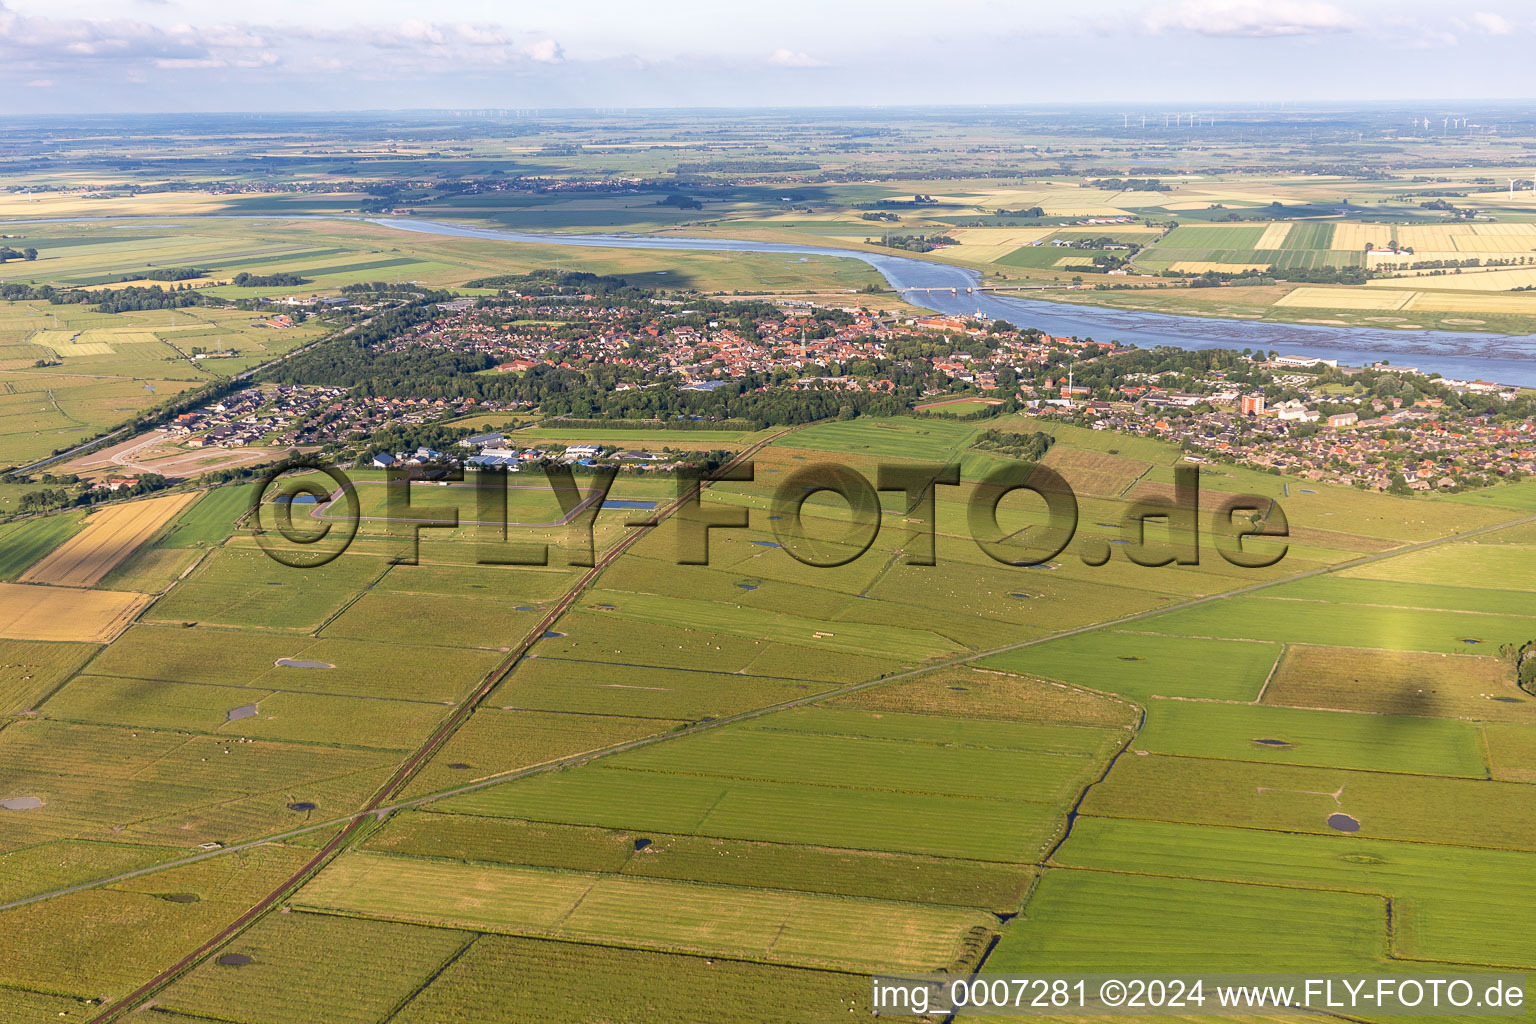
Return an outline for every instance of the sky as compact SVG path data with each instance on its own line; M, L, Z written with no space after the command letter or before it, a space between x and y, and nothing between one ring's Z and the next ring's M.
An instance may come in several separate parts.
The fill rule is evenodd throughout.
M439 0L430 5L392 0L275 0L239 5L198 0L0 0L0 114L67 113L893 105L1121 103L1133 111L1168 102L1213 104L1413 99L1525 99L1536 93L1527 70L1536 33L1536 6L1525 0L1439 0L1182 0L1072 4L1034 0L775 0L771 3L736 0L588 0L568 4Z

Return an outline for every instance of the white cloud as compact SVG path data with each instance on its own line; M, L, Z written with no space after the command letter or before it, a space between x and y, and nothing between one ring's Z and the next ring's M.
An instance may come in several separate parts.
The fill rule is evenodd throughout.
M26 83L26 87L33 88L48 89L54 87L54 81L47 79L34 79Z
M794 51L784 48L779 48L767 57L767 63L776 67L793 68L815 68L828 66L827 62L815 58L804 52Z
M1153 34L1171 31L1189 32L1207 36L1260 38L1284 36L1301 36L1354 30L1360 27L1359 19L1336 5L1318 0L1187 0L1181 3L1153 9L1143 19L1143 27Z
M498 24L437 22L416 19L390 24L359 24L337 28L317 28L300 25L180 24L164 26L123 18L61 18L25 15L9 8L0 0L0 66L26 67L31 73L79 70L79 61L116 62L131 69L150 68L165 70L256 69L288 64L313 68L328 60L336 70L376 68L383 56L395 74L430 74L448 69L459 71L531 64L559 64L567 60L562 45L553 38L520 38Z
M523 47L521 52L530 60L539 63L554 64L565 62L565 55L563 49L558 42L552 39L546 39Z
M1500 36L1510 35L1514 33L1515 27L1508 19L1496 13L1479 11L1472 15L1472 21L1480 29L1489 35Z

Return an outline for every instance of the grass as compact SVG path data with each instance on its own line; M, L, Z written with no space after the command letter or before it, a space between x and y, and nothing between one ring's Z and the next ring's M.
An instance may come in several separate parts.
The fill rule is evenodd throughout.
M622 594L598 590L592 596L613 607L606 612L616 619L660 626L683 624L685 630L713 635L726 634L749 637L821 651L871 656L884 655L909 663L935 658L954 650L955 645L927 629L847 622L837 623L779 612L725 606L715 602L635 594ZM622 636L627 630L622 627L615 631ZM644 635L644 629L635 629L636 634Z
M546 1024L551 1007L559 1007L564 1020L605 1020L620 1024L644 1024L659 1020L686 1020L707 1005L710 1020L719 1024L819 1024L835 1014L869 1013L870 987L867 978L848 973L797 969L764 963L651 952L626 948L488 935L479 939L396 1017L397 1024L439 1024L483 1017L512 1024Z
M146 614L146 621L171 622L200 622L237 627L247 626L304 632L315 629L388 568L385 562L351 553L317 569L297 569L282 565L257 548L227 546L205 561L192 575Z
M985 659L982 665L1052 678L1098 690L1141 698L1154 696L1246 700L1256 699L1280 649L1275 643L1252 643L1115 631L1101 631L1035 646ZM1198 675L1189 672L1192 665L1202 666ZM1160 625L1167 619L1160 617L1149 622Z
M10 986L34 989L69 997L97 999L121 997L172 964L186 952L212 936L306 860L307 852L271 846L6 911L6 927L0 931L0 993ZM197 902L179 903L163 898L170 893L192 893ZM76 926L82 920L91 921L89 929Z
M32 566L19 580L77 587L92 587L155 534L182 509L197 498L193 494L173 493L167 495L113 505L94 511L87 519L85 527Z
M413 779L406 794L427 793L463 784L474 779L529 766L663 732L683 723L655 717L638 718L587 714L568 714L482 707L452 737L437 756Z
M1153 756L1119 758L1106 781L1090 790L1082 811L1090 815L1225 825L1310 834L1337 835L1326 823L1331 813L1346 812L1360 821L1360 837L1532 851L1536 849L1536 810L1531 807L1528 787L1512 783L1218 760L1196 757Z
M230 535L238 518L248 511L255 494L254 488L248 485L230 485L211 489L193 506L181 513L169 530L157 543L162 547L199 547L220 543Z
M592 766L458 796L433 805L444 811L677 834L1024 863L1038 855L1056 828L1056 811L1052 805L1014 800L959 800L938 796L738 780L712 779Z
M1031 872L1017 865L776 843L756 842L424 812L411 812L393 818L387 827L370 837L365 848L378 852L454 859L469 862L514 864L923 903L977 907L1002 912L1018 907Z
M850 707L884 714L892 712L946 716L973 721L992 720L1042 722L1061 726L1128 727L1135 721L1134 709L1127 703L1055 682L989 670L962 667L940 670L899 682L828 700L823 707Z
M1165 823L1083 818L1059 860L1078 868L1288 887L1295 891L1324 890L1372 893L1393 899L1393 952L1397 957L1521 968L1536 966L1536 940L1519 924L1536 911L1529 889L1519 883L1532 859L1528 853L1385 841L1345 836L1291 836L1274 832Z
M815 425L796 432L790 439L794 447L811 451L888 456L917 461L946 462L979 427L970 424L931 419L861 417L857 420Z
M1061 799L1083 782L1096 766L1105 737L1090 730L1055 730L1039 725L1029 736L1012 739L1058 749L1018 749L972 746L954 738L939 740L931 730L921 739L892 741L856 735L823 735L751 728L718 730L682 742L621 755L611 760L615 766L650 772L676 773L690 777L739 778L765 782L818 786L838 786L893 793L972 798L1017 799L1024 795L1037 800ZM998 723L977 723L977 727L994 726L996 733L1023 732L1027 727ZM868 719L865 713L843 712L853 718Z
M62 544L80 530L85 511L79 511L33 518L13 523L0 524L0 580L13 581L43 557Z
M461 696L500 660L499 652L419 646L401 643L301 637L257 632L137 624L91 664L91 673L128 679L210 684L228 688L239 687L439 703ZM277 666L278 659L316 662L333 668L301 668ZM431 672L391 672L402 663L431 666Z
M490 704L535 710L659 717L681 720L695 720L719 716L806 696L830 688L833 684L699 669L675 670L628 664L575 661L546 656L522 661L489 698Z
M156 1009L198 1017L237 1021L259 1020L264 1024L302 1024L321 1019L339 1024L374 1024L407 1000L475 936L466 932L305 913L292 913L267 916L155 998ZM230 955L249 957L251 962L236 967L221 965L219 959Z
M351 853L332 864L293 899L296 906L501 933L627 944L665 951L718 953L779 962L853 969L927 969L954 964L963 954L970 929L987 927L995 919L977 911L655 880Z
M363 594L323 628L323 636L364 640L387 638L392 641L457 648L506 649L516 645L545 613L542 607L524 604L517 597L386 592L375 589Z
M1513 663L1498 658L1295 645L1289 648L1263 699L1270 704L1377 714L1536 722L1536 700L1516 686Z
M175 848L99 840L61 840L11 850L0 857L0 900L9 901L96 879L106 875L133 870L168 860L183 853Z
M11 715L29 710L82 667L101 648L97 645L13 640L0 640L0 716Z
M594 765L450 798L434 806L443 811L672 834L1022 863L1032 860L1053 830L1056 813L1096 771L1116 740L1117 731L1029 722L985 721L835 708L801 708L738 726L611 757Z
M1147 723L1136 739L1137 748L1155 752L1190 756L1476 778L1486 777L1477 729L1469 723L1419 717L1340 713L1290 708L1154 700L1148 707Z
M1476 649L1495 650L1504 643L1524 644L1532 632L1533 620L1522 617L1435 610L1357 605L1345 606L1332 602L1285 598L1279 587L1263 596L1242 597L1175 612L1142 625L1161 632L1275 641L1300 639L1329 646L1363 646L1392 649L1461 653Z
M174 683L81 675L46 704L48 715L62 720L306 743L329 743L367 749L410 750L418 736L426 736L447 711L442 704L272 690L268 688ZM258 710L247 718L228 719L233 710L253 706Z
M1356 893L1291 889L1180 878L1063 870L1047 871L1030 901L1028 916L1011 923L985 964L988 972L1039 972L1044 970L1178 972L1371 971L1385 967L1385 904L1380 898Z
M1503 543L1494 544L1473 542L1447 545L1406 555L1349 571L1351 576L1405 583L1447 585L1517 591L1525 588L1536 569L1536 545Z

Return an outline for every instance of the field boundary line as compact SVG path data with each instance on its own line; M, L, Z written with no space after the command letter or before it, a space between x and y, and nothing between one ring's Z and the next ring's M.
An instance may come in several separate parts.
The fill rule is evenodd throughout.
M1290 650L1291 644L1287 642L1282 642L1279 651L1259 692L1251 702L1246 702L1255 705L1262 704L1268 689L1280 670L1282 665Z

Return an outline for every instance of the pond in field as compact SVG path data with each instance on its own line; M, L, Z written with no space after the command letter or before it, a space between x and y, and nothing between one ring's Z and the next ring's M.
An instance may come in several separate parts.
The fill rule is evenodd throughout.
M1289 748L1293 745L1285 740L1270 738L1260 738L1253 741L1255 744L1279 748Z
M240 967L248 965L254 962L253 958L245 954L235 953L231 953L220 956L217 961L218 965L229 967Z
M653 501L633 499L605 499L601 506L603 510L618 509L626 509L649 510L657 507L657 502Z
M227 721L236 721L255 716L259 713L259 705L255 704L249 704L232 709L227 714Z
M43 804L42 800L33 796L24 796L0 799L0 809L15 811L30 810L41 808Z
M274 666L301 669L334 669L335 665L323 662L288 658L281 658L274 662Z
M1326 823L1332 828L1341 832L1351 833L1358 832L1361 826L1359 821L1349 814L1341 813L1334 813L1329 816Z

